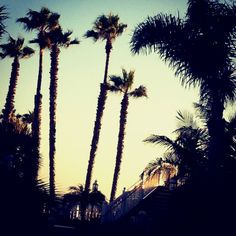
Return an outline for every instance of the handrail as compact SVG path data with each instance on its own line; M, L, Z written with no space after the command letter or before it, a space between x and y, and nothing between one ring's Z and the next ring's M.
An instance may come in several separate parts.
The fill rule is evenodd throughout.
M162 173L158 171L151 175L152 176L147 176L145 179L137 181L135 184L130 187L128 191L127 191L122 194L110 204L104 208L102 216L102 222L112 222L118 219L127 213L136 206L143 199L158 187L164 184L164 180L162 184L160 184L161 175L165 173Z

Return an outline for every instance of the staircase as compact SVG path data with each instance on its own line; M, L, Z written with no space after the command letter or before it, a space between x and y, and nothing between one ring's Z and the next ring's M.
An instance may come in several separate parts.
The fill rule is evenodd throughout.
M164 186L169 178L164 174L166 173L157 172L152 175L148 176L144 179L137 182L121 195L110 204L104 207L101 221L104 223L113 222L118 220L129 213L134 210L136 206L140 205L140 202L145 203L147 199L151 197L155 197L155 205L149 204L151 209L158 208L155 210L163 210L167 208L169 196L169 191L168 189L164 191L159 191L160 186ZM154 194L154 192L157 193L159 194Z

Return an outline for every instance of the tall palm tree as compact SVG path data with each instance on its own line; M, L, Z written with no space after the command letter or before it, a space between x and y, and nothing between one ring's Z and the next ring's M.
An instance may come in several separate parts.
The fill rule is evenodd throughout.
M35 43L39 45L39 65L37 85L35 98L34 103L34 119L32 125L32 129L35 142L35 149L38 154L40 153L40 138L41 134L40 130L41 124L42 100L41 87L42 82L43 62L43 55L44 49L50 47L50 41L48 37L47 33L59 26L58 22L60 15L56 13L52 13L48 8L42 7L39 12L29 9L25 17L17 19L17 22L22 23L26 31L34 31L34 30L38 32L37 38L30 41L31 43Z
M9 57L13 58L12 69L10 78L10 82L8 92L6 99L5 107L3 111L3 117L4 119L9 121L10 120L14 110L14 102L16 90L17 82L18 82L19 72L20 66L19 59L26 58L30 57L34 52L35 51L31 48L26 46L24 48L24 39L19 37L20 38L14 39L9 36L9 42L5 44L0 45L0 47L2 51L1 55L0 53L1 58Z
M5 26L3 22L5 20L8 18L8 15L6 11L6 7L3 5L1 6L0 7L0 38L1 40L2 36L5 32Z
M110 198L110 203L114 200L117 188L117 186L120 170L123 152L124 145L125 129L127 121L127 117L129 102L129 97L139 98L140 97L147 97L146 89L144 86L140 86L137 88L132 90L132 86L134 81L134 71L127 72L125 69L122 69L122 76L110 76L111 84L109 87L109 91L123 93L123 98L121 104L120 116L120 120L117 149L116 160L116 162L114 172L113 180Z
M50 193L51 203L53 204L55 197L55 156L56 126L56 100L57 96L58 76L60 47L64 47L67 48L71 45L80 43L77 39L71 40L70 36L71 36L72 32L70 31L64 33L60 27L59 27L48 33L51 45L50 49L51 51L50 55L51 59L50 78L50 101L49 112L50 120L49 143L49 179Z
M112 48L112 44L116 38L122 34L124 30L127 26L126 24L119 23L119 19L118 15L109 14L108 16L104 15L99 16L94 23L93 29L86 32L85 35L86 38L92 38L95 42L99 40L106 40L105 52L106 50L106 58L104 76L103 82L100 86L100 94L98 98L96 117L91 145L90 156L89 158L87 172L85 184L85 191L88 192L91 184L92 174L94 163L96 153L100 135L101 125L103 114L105 108L105 104L107 97L107 79L109 63L110 55Z
M158 52L163 60L169 63L169 66L175 69L175 73L179 76L183 85L194 86L199 86L200 90L200 100L210 108L207 124L210 138L208 153L211 169L216 170L220 159L224 156L223 149L221 143L224 131L223 112L227 102L236 98L236 80L234 72L235 68L235 63L234 59L236 54L235 44L236 34L236 8L235 4L223 3L219 1L199 0L189 0L186 16L183 20L178 16L159 14L153 17L148 17L147 20L137 26L131 40L131 48L134 53L138 53L142 51L151 51Z

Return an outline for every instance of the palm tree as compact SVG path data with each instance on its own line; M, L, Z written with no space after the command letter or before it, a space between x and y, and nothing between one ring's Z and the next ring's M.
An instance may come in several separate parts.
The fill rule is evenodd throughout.
M55 152L56 130L56 100L57 96L58 76L58 67L59 61L60 47L64 47L67 48L71 45L80 43L77 39L71 40L70 36L71 36L72 32L70 31L63 33L61 27L59 27L49 32L49 37L51 44L51 51L50 55L51 59L50 78L50 104L49 110L50 120L49 143L49 179L50 193L51 203L53 204L55 197Z
M66 211L68 216L69 216L71 211L75 206L80 205L82 200L84 188L83 187L81 184L79 184L75 186L71 186L68 188L69 192L64 195L63 198L64 207Z
M46 190L47 186L42 181L37 179L38 172L40 165L40 158L35 153L33 149L33 140L30 128L28 124L22 120L22 116L17 116L10 122L0 119L0 186L2 191L0 197L0 205L1 211L0 213L2 230L6 229L9 235L13 235L11 233L12 227L18 229L18 233L21 235L38 235L35 229L40 230L43 218L43 207L47 197ZM28 234L24 231L32 231L32 233ZM14 217L12 216L12 212L14 212Z
M156 158L156 159L148 163L148 164L145 168L142 174L144 175L145 174L149 176L158 171L161 171L163 166L163 164L165 161L161 158Z
M143 174L145 174L148 176L152 176L153 174L157 174L158 178L157 182L158 186L160 182L161 173L163 173L165 182L168 183L171 177L172 177L177 174L176 173L177 162L176 162L175 158L173 158L172 154L167 152L167 153L164 154L163 158L157 158L154 160L148 163L143 172Z
M123 98L121 103L120 118L120 122L117 147L116 162L114 172L113 181L110 198L110 203L114 200L117 188L118 179L119 175L123 152L124 144L125 129L127 121L127 117L129 102L129 97L139 98L140 97L147 97L146 89L144 86L140 86L132 91L132 87L134 79L134 71L131 70L129 73L124 69L122 69L122 76L110 76L110 78L112 85L109 86L109 90L112 92L116 92L123 93Z
M92 38L95 42L99 40L106 40L105 52L106 50L106 57L104 77L103 82L100 86L100 94L98 98L96 117L91 145L90 156L89 158L87 172L85 184L85 192L89 192L92 176L93 166L99 140L100 133L101 127L101 123L105 107L105 103L107 98L107 80L109 61L110 55L112 48L112 44L116 38L122 34L124 30L127 26L126 24L119 23L119 19L118 15L109 14L108 16L102 15L98 17L94 23L93 29L86 32L85 35L86 38Z
M192 178L197 176L195 175L198 174L201 167L204 167L206 161L205 156L206 143L208 142L208 137L205 130L198 127L197 123L194 119L192 115L188 113L178 112L177 118L179 122L179 127L173 132L176 136L174 140L166 136L160 135L152 135L145 139L144 142L158 144L166 147L166 152L164 157L164 162L174 165L178 165L178 176L181 177L188 175Z
M3 21L7 19L8 18L8 14L6 12L6 7L4 6L0 6L0 39L1 39L3 34L6 32L5 29L5 24L4 26Z
M24 39L19 37L16 40L9 36L9 42L5 44L0 45L1 51L2 49L1 58L9 57L13 58L12 69L10 78L10 82L8 92L6 99L5 107L3 111L3 117L4 119L9 121L14 111L14 102L17 83L18 82L19 72L20 66L19 59L25 58L29 58L34 52L35 51L31 48L26 46L27 47L22 46L24 45Z
M41 124L42 100L41 87L42 82L43 62L43 55L44 49L50 47L50 41L48 37L47 38L47 33L59 26L58 20L60 16L59 14L50 12L49 8L42 7L39 12L30 9L27 13L27 17L19 18L18 17L17 22L22 23L26 31L32 31L34 30L38 32L37 38L30 41L31 43L35 43L39 45L39 63L38 78L35 98L34 103L34 119L32 125L32 129L35 142L35 146L36 152L40 153L40 138L41 134L40 130Z
M224 131L223 113L226 103L236 99L236 80L234 72L235 68L235 63L234 59L236 51L235 49L236 29L236 9L235 4L222 3L219 1L197 0L189 0L186 16L183 20L178 16L159 14L153 17L148 17L146 21L138 25L135 30L131 40L131 48L134 53L138 53L142 51L151 51L158 52L163 60L169 63L170 67L175 69L175 73L179 76L183 85L192 86L199 86L200 90L200 101L206 104L210 109L207 124L210 138L208 151L208 155L210 162L210 166L213 171L217 169L218 162L224 155L223 149L221 143Z

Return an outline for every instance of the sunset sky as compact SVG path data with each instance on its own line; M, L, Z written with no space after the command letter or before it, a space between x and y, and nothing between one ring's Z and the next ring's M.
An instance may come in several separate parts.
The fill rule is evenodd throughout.
M16 19L24 16L29 8L38 11L44 6L61 15L60 22L64 30L73 29L73 35L81 41L80 45L71 46L70 48L61 50L59 65L59 72L57 108L56 160L56 183L59 191L66 191L69 186L79 184L84 184L86 173L95 116L99 86L103 78L105 58L104 41L95 43L91 40L83 37L84 33L91 28L94 21L99 15L111 13L118 14L121 22L128 25L127 31L114 42L110 60L109 74L120 75L122 66L127 70L135 69L135 86L146 85L148 92L148 97L130 101L123 159L118 187L118 194L122 191L123 187L127 188L137 181L141 172L150 161L162 155L161 149L155 146L141 142L151 134L170 135L176 126L176 111L181 110L193 111L192 103L197 101L198 89L183 88L168 65L161 61L158 55L153 53L149 55L132 55L129 44L134 27L148 17L160 13L165 13L177 15L178 11L182 17L185 13L187 0L66 0L49 0L45 1L37 0L2 0L0 5L6 5L11 17L6 22L7 30L13 37L22 36L26 38L26 43L35 36L35 33L28 33L24 31L22 25L15 23ZM93 181L98 180L100 190L109 197L113 174L115 161L118 132L121 95L117 94L109 94L103 119L103 124L93 174ZM29 59L21 61L20 75L17 89L15 106L18 113L22 114L33 110L33 102L36 86L38 67L38 47L32 45L36 51L35 55ZM41 148L42 154L42 167L40 171L41 178L48 182L48 161L49 99L49 69L50 63L49 52L46 50L43 65L43 119ZM0 86L0 108L3 108L8 88L12 59L4 59L0 64L1 71ZM1 43L5 42L4 38Z

